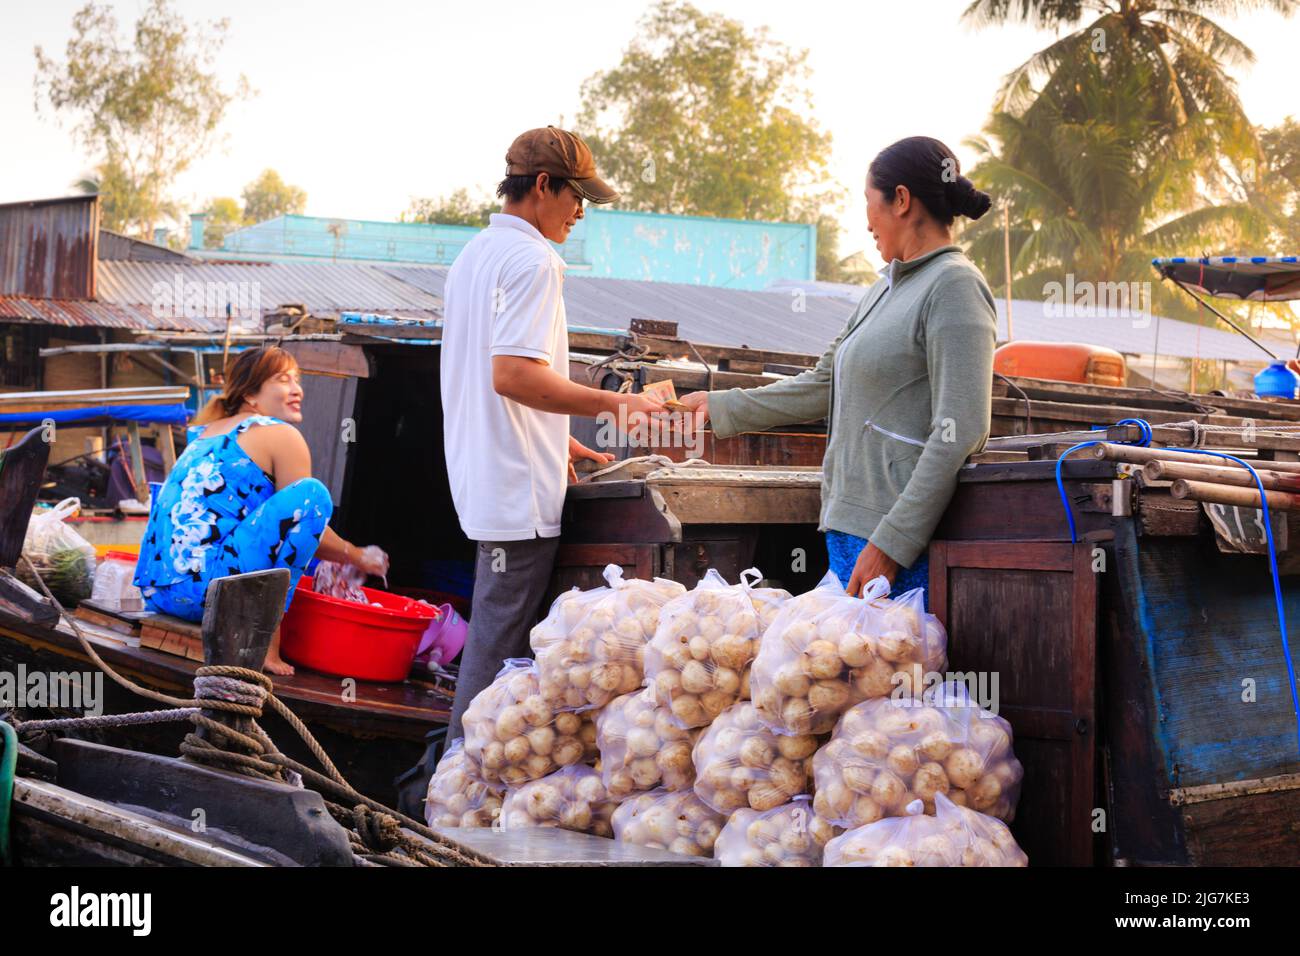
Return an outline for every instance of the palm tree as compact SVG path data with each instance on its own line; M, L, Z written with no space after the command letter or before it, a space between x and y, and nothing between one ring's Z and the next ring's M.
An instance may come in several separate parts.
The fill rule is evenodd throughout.
M1177 126L1205 116L1214 118L1216 142L1223 153L1240 158L1257 152L1254 132L1225 67L1250 65L1255 59L1251 49L1209 17L1230 16L1259 9L1272 9L1288 16L1300 7L1300 0L974 0L964 13L963 20L978 26L1017 20L1050 30L1076 27L1019 66L1004 79L998 109L1016 115L1033 110L1041 92L1054 94L1058 107L1078 85L1077 69L1091 58L1115 59L1123 65L1142 63L1151 82L1147 93L1159 107L1158 117Z
M1103 64L1089 59L1076 70L1077 86L1065 100L1052 91L1040 95L1031 113L996 112L987 123L983 136L966 143L979 156L970 178L1011 208L1012 294L1041 299L1047 281L1060 281L1066 272L1092 282L1152 281L1150 259L1176 249L1192 252L1233 246L1265 235L1269 225L1250 202L1210 202L1204 195L1204 153L1216 134L1212 117L1201 113L1176 126L1165 119L1162 105L1143 93L1150 88L1150 68L1138 62L1122 76L1111 77ZM971 255L990 277L1004 275L1002 216L988 216L961 233ZM1159 284L1153 289L1166 313L1191 314L1186 304Z

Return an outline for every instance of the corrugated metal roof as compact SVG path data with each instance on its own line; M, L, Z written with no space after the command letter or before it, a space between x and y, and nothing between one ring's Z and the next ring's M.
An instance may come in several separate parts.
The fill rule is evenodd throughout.
M0 204L0 294L44 298L92 300L95 296L95 265L98 234L98 197L94 194L57 199Z
M327 315L346 310L382 311L423 317L441 315L441 300L373 266L336 263L200 263L186 264L126 261L100 261L100 300L116 304L152 306L162 289L174 289L177 282L219 285L233 283L254 283L262 312L268 312L283 304L302 303L314 314ZM213 318L224 328L224 315Z
M819 355L842 329L855 303L833 298L794 295L681 284L578 276L571 273L563 291L569 325L626 330L634 317L678 322L679 336L695 342ZM385 265L384 271L441 299L447 268Z
M57 299L36 299L17 296L0 296L0 321L17 321L50 324L69 327L85 327L194 332L210 332L224 330L224 320L220 325L202 318L194 319L173 316L155 317L148 306L134 305L121 305L89 300Z

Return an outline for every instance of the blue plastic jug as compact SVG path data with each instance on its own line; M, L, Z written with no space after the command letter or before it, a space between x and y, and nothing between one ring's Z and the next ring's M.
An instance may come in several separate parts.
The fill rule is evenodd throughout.
M1272 363L1254 377L1255 394L1260 398L1276 398L1295 399L1300 382L1300 377L1286 365L1285 361L1279 360Z

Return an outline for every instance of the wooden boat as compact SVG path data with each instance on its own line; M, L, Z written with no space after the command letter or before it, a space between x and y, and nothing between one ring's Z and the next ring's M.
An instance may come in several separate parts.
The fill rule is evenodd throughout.
M394 777L421 759L428 735L444 729L452 706L449 690L429 682L413 680L398 684L353 683L300 669L293 677L274 677L275 693L288 703L333 756L341 771L360 791L388 803L395 801ZM60 619L51 606L3 570L16 564L48 449L37 428L5 453L5 466L0 472L0 613L0 669L60 672L87 672L95 669L68 622ZM78 626L100 656L123 675L147 688L187 696L195 670L202 662L130 643L140 624L139 617L99 615L99 622L78 619ZM161 724L101 732L98 740L173 756L185 730L177 725ZM150 708L147 702L105 679L103 709L113 714ZM268 730L275 739L284 739L287 753L301 759L309 755L274 715L267 715Z

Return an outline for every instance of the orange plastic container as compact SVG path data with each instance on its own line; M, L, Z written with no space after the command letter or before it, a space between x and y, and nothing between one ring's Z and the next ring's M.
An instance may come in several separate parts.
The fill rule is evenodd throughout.
M420 641L431 620L438 618L438 609L412 599L369 588L362 589L369 600L378 604L364 605L314 593L314 579L305 576L300 579L292 602L282 621L280 651L286 660L324 673L370 681L400 681L405 679L411 667Z
M994 354L994 370L1004 375L1035 378L1057 381L1121 387L1126 384L1127 373L1125 359L1120 353L1104 347L1085 344L1042 342L1019 340L1002 345Z

